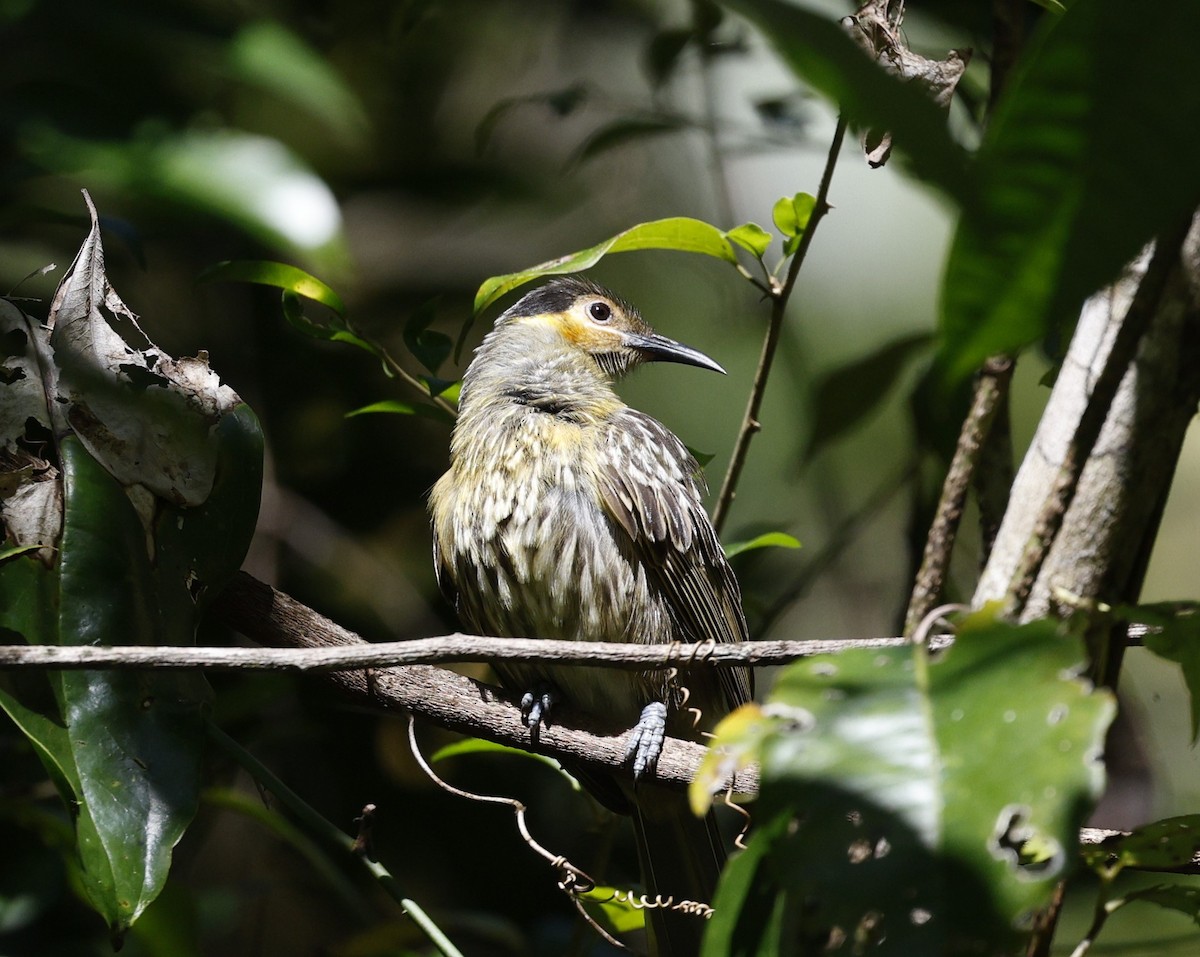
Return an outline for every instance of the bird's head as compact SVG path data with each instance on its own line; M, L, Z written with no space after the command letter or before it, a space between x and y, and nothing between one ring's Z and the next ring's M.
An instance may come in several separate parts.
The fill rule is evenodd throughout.
M565 348L590 356L605 375L613 379L619 378L643 362L666 361L681 363L724 373L721 366L702 352L657 333L644 321L636 308L595 283L581 277L569 276L555 279L527 294L497 320L497 330L506 325L536 327L557 337Z

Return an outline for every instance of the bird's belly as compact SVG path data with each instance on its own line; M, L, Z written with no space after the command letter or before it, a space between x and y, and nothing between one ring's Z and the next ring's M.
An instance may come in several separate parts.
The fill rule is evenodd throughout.
M526 481L503 480L476 484L477 494L458 501L450 549L463 617L480 632L502 636L574 640L653 642L671 640L671 621L662 602L649 585L644 568L622 548L615 527L590 490L578 480L576 463L561 463L548 475L545 468L557 464L543 460L543 468L528 474ZM656 694L655 679L643 673L598 668L517 664L497 667L510 691L523 692L546 680L556 685L573 707L629 724Z

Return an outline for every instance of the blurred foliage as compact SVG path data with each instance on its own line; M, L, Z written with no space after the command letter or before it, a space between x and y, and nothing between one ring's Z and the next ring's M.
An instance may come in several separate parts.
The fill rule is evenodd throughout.
M1197 195L1189 167L1198 95L1182 50L1196 13L1143 17L1106 0L1080 0L1061 28L1041 14L1035 54L971 165L986 80L973 66L950 124L915 92L881 80L833 22L849 8L828 2L820 12L765 0L730 2L752 22L733 19L712 2L437 0L373 3L15 0L0 5L7 57L0 87L0 288L31 298L22 308L43 316L58 274L29 277L50 261L67 262L87 229L77 190L86 185L104 213L109 273L167 353L209 352L214 366L260 414L269 448L263 511L247 568L372 638L436 634L452 626L432 584L423 495L445 465L446 415L347 415L428 408L431 394L452 401L459 350L481 334L468 317L534 275L586 266L640 304L652 322L723 358L731 384L680 397L669 378L627 390L695 445L720 449L709 475L721 474L767 311L728 263L769 282L762 259L776 238L754 223L773 221L794 253L808 217L830 116L811 93L839 100L858 122L892 128L902 165L962 213L943 297L942 367L961 374L980 356L1052 335L1080 298ZM736 561L755 633L771 622L781 636L883 633L904 603L907 521L917 527L963 402L930 372L933 301L948 215L893 168L868 176L847 153L834 185L836 208L795 299L805 324L789 326L731 535L745 543ZM318 684L281 677L214 675L213 717L347 834L366 803L379 805L373 845L403 888L470 954L608 953L584 933L544 869L492 811L435 793L413 767L395 719L349 712ZM224 758L210 755L206 773L230 788L208 792L175 855L170 881L127 936L127 954L426 953L427 945L376 886L295 831ZM0 730L0 946L7 955L108 953L107 931L80 903L87 892L71 850L71 824L26 738ZM1061 673L1068 648L1043 634L1003 637L1023 654L965 677L953 669L989 656L981 644L930 668L929 682L891 654L893 684L865 703L866 713L941 756L917 781L936 796L950 789L954 761L973 757L950 719L914 731L913 713L998 702L1012 689L1077 690ZM630 841L551 768L480 751L445 772L457 784L521 796L544 844L622 881L636 873ZM988 4L929 2L908 21L916 42L988 48ZM805 775L828 771L804 730L779 737L766 796L776 811L813 796ZM857 701L828 694L833 676L809 665L782 678L779 702L844 730ZM792 839L786 813L765 820L724 893L749 900L768 853ZM1059 846L1091 790L1075 763L1045 801ZM925 855L955 844L957 831L930 841L905 808L884 799L870 809ZM1195 915L1193 892L1148 887L1127 896ZM4 675L0 691L49 708L45 681ZM979 927L1005 921L1030 900L1009 883ZM803 867L762 884L784 901L809 879ZM1092 698L1071 747L1089 744L1104 705ZM846 778L863 789L818 794L835 811L880 787ZM917 379L914 421L883 401ZM842 681L879 673L874 655L846 660ZM195 285L214 264L255 285ZM768 906L755 939L789 939ZM938 889L965 892L954 869L930 872ZM298 295L325 303L333 317L311 318ZM759 25L805 88L771 59ZM748 733L759 745L780 729L769 721ZM1034 727L1022 700L1010 733ZM982 828L989 811L956 806ZM1049 144L1048 162L1021 164ZM623 245L638 256L599 258ZM1193 654L1163 651L1191 668Z

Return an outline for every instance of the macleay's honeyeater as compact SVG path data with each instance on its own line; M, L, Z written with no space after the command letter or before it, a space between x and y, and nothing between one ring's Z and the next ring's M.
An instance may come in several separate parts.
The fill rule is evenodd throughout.
M658 421L622 402L612 383L645 361L670 361L723 372L713 359L652 331L634 307L589 280L558 278L529 293L502 315L477 350L464 377L448 470L430 494L437 579L466 626L483 635L651 643L746 640L746 628L738 585L702 503L703 482L698 465L681 441ZM583 781L607 806L635 814L645 881L651 895L709 902L725 855L713 821L693 817L683 796L651 783L664 733L697 739L694 716L683 708L682 687L688 688L687 708L699 708L702 730L751 697L752 679L748 669L683 668L678 672L496 663L496 670L509 691L523 696L523 714L530 727L546 721L556 697L587 713L631 727L629 753L636 784L587 775ZM651 909L650 922L657 954L695 954L703 922L692 916Z

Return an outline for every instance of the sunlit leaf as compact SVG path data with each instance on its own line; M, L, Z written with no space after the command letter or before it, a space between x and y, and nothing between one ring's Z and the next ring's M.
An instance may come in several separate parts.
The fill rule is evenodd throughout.
M476 314L508 292L530 281L547 276L573 273L592 267L609 253L651 249L680 251L707 255L736 264L736 256L723 231L703 221L685 217L676 217L639 224L589 248L549 261L519 272L490 278L482 284L476 294L474 308Z
M279 262L251 260L220 262L204 270L197 280L203 282L245 282L270 286L302 296L325 305L340 317L345 317L346 309L340 297L331 287L298 267Z
M752 702L741 706L722 718L713 732L713 737L688 790L689 805L697 817L704 815L711 807L713 798L736 773L760 761L763 744L777 732L778 724L764 720L762 706Z
M751 222L736 227L726 232L726 237L732 242L745 249L757 258L761 260L769 248L773 238L770 233L755 223Z
M597 886L591 890L580 895L580 899L590 914L613 934L625 934L642 929L646 923L646 909L637 906L630 900L628 892L621 892L616 888L608 886Z
M725 555L729 558L753 550L770 547L779 547L789 549L799 549L801 545L800 541L791 535L780 532L772 532L762 534L752 539L745 541L730 543L724 546Z

